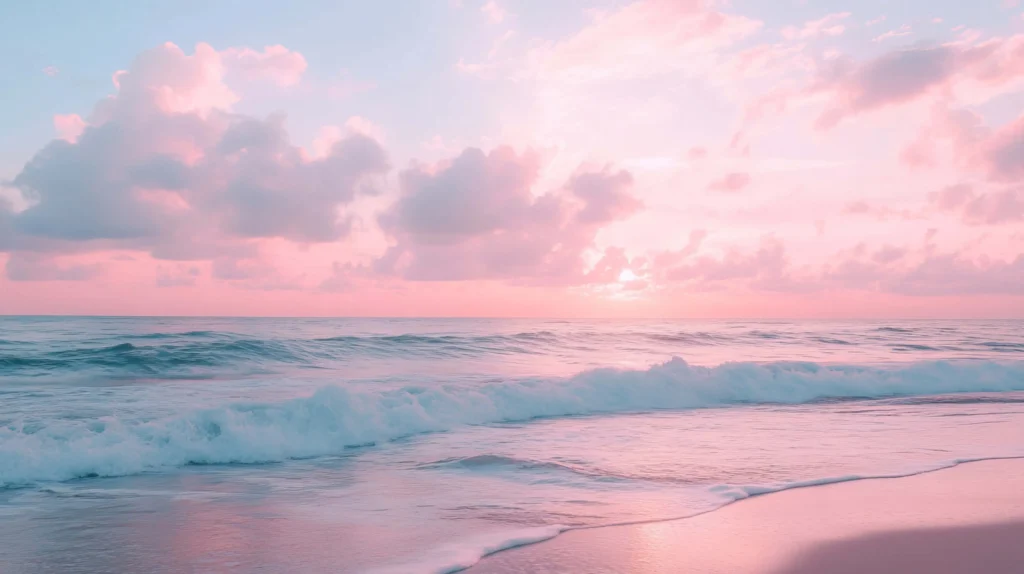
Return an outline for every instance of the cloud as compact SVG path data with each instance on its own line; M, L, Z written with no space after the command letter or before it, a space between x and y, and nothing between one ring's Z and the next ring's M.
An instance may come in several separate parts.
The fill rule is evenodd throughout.
M887 245L874 253L871 258L876 263L884 265L898 261L904 257L907 253L907 249Z
M494 0L490 0L481 7L481 11L488 19L491 23L500 23L507 17L507 11Z
M907 271L886 279L883 288L888 291L899 294L921 296L952 295L1024 295L1024 255L1020 255L1009 261L1002 261L985 258L974 260L955 254L932 255Z
M291 51L280 45L267 46L260 52L247 48L229 48L219 53L229 69L236 71L248 80L268 80L280 86L291 86L297 84L300 80L307 67L307 62L301 53Z
M574 36L559 42L539 46L528 56L532 73L542 79L558 84L575 84L599 81L645 78L683 70L692 74L712 71L721 63L716 51L732 45L756 32L761 26L760 22L741 16L712 10L703 0L640 0L616 10L595 12L593 21Z
M850 253L833 257L836 263L826 265L815 282L824 287L869 291L912 296L985 295L1024 295L1024 253L1005 261L986 257L971 258L960 252L938 253L928 246L916 253L903 248L886 246L871 254L861 245Z
M858 200L847 203L841 213L851 215L868 215L873 216L881 220L886 220L896 218L906 220L918 218L920 217L908 209L901 210L897 210L882 206L873 205L863 200Z
M252 251L251 240L275 237L299 243L332 242L347 235L353 218L342 210L359 195L376 194L371 180L389 172L388 158L377 140L351 127L325 146L320 157L309 158L302 148L290 144L283 115L260 119L230 112L238 98L225 83L226 68L237 67L249 74L263 74L274 82L290 84L304 66L304 59L280 47L269 47L262 53L240 48L219 52L201 43L191 56L169 43L140 54L128 69L116 74L117 93L99 102L87 121L74 114L55 117L55 124L67 140L55 140L36 153L10 184L29 201L29 208L6 216L13 242L25 248L67 251L116 248L148 251L156 258L190 260L245 256Z
M806 266L797 271L791 265L782 242L770 236L762 239L758 248L750 252L733 248L718 256L682 257L675 252L654 258L651 274L658 285L680 285L695 291L750 289L761 291L804 293L833 289L875 292L914 296L974 295L1024 295L1024 253L1003 261L986 256L972 258L960 252L937 253L930 244L915 252L904 247L888 245L872 250L862 243L847 252L837 253L830 258L831 262L817 267Z
M1024 180L1024 115L995 133L983 146L983 157L990 175L993 179L1010 182L1018 182ZM1024 56L1024 45L1020 53Z
M195 285L197 279L201 274L200 268L193 266L189 266L179 265L172 268L161 266L157 269L156 287L168 287L191 286Z
M687 243L681 250L667 251L659 253L654 257L652 267L656 270L666 270L677 266L690 257L697 253L709 233L703 229L698 229L690 232Z
M990 96L1024 76L1024 34L1005 38L996 38L977 43L958 42L931 47L918 47L896 50L862 63L856 63L845 57L825 62L819 70L818 77L805 93L811 95L828 95L831 105L818 120L818 127L826 129L851 116L892 105L909 103L930 93L946 93L958 87L965 93Z
M70 143L74 143L87 126L86 122L77 114L70 114L62 115L58 114L53 116L53 122L55 130L60 138Z
M1024 221L1024 189L1011 189L979 194L969 185L960 184L947 187L929 195L930 202L940 210L959 212L963 221L971 225L996 224Z
M604 225L632 214L641 207L641 202L629 193L629 189L633 182L633 178L629 172L622 170L613 173L606 169L600 172L586 172L575 175L566 186L576 197L583 201L584 207L576 213L576 220L583 225Z
M751 179L748 173L741 172L733 172L727 174L720 179L711 182L708 186L708 190L719 192L737 192L742 190L750 184Z
M502 147L487 153L475 148L466 149L457 157L438 166L416 166L400 173L401 198L380 216L380 225L395 243L375 264L377 271L413 280L448 280L497 279L570 284L584 281L584 253L592 248L597 232L606 225L629 217L640 205L628 192L633 177L626 171L579 171L560 189L534 194L540 166L539 157L531 153L518 154L510 148Z
M832 91L835 99L834 107L817 120L819 127L831 127L845 117L887 105L909 101L933 87L941 84L953 74L956 64L956 52L950 47L899 50L857 66L846 60L837 60L818 89Z
M97 264L61 264L51 258L39 254L27 253L12 253L8 259L5 268L8 279L15 281L85 281L95 277L101 273L102 267Z
M250 254L250 256L233 257L229 256L220 257L213 260L211 268L211 276L215 279L231 282L233 286L244 289L265 291L298 290L305 288L303 273L297 276L290 276L256 254Z
M48 76L53 77L59 74L60 70L55 66L48 66L42 69L44 74Z
M332 272L326 279L322 281L319 287L322 291L338 293L351 291L355 289L356 283L354 280L357 270L351 263L341 263L336 261L332 263Z
M14 214L13 207L8 199L0 195L0 252L13 249L15 243L15 235L13 227L13 220Z
M748 253L735 249L730 249L720 256L702 256L695 259L682 257L679 253L658 255L654 261L654 274L662 283L683 283L699 290L712 290L743 285L768 290L779 290L782 285L790 283L787 274L788 261L783 243L774 237L764 237L756 251ZM703 238L703 233L696 236L691 235L691 244L698 244Z
M995 130L986 126L978 113L965 109L952 110L940 108L933 116L931 122L922 129L914 140L901 151L901 161L911 167L934 167L940 163L955 164L983 173L993 182L1015 183L1024 178L1024 115ZM941 157L940 152L944 144L949 148L948 159Z
M841 12L827 15L817 20L806 22L803 26L799 28L791 26L782 29L782 36L789 40L814 38L822 36L838 36L844 33L845 27L841 22L853 14L849 12Z
M900 28L888 31L872 39L873 42L881 42L891 38L906 36L912 34L912 29L910 25L904 23Z

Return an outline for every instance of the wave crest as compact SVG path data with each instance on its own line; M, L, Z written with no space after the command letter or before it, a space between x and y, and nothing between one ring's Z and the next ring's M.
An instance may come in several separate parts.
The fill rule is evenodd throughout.
M351 447L371 445L421 433L443 431L467 425L530 420L536 418L761 403L804 403L831 398L871 398L975 392L1024 391L1024 363L972 362L923 362L893 368L809 363L729 363L714 367L693 366L677 358L645 370L597 369L562 380L517 380L475 385L447 385L375 391L334 386L324 387L307 397L279 403L239 404L194 411L175 417L149 421L113 417L10 424L0 429L0 486L91 476L114 476L191 464L259 463L337 454Z

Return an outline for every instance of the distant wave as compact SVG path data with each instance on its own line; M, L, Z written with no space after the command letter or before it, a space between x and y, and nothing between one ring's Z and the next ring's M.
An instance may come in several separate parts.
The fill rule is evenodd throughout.
M873 398L972 392L1024 391L1024 363L978 362L925 362L889 367L803 363L730 363L715 367L692 366L677 358L646 370L597 369L564 379L529 379L470 385L413 386L388 391L327 386L310 396L277 403L238 404L195 411L164 419L142 420L120 417L12 422L0 429L0 487L94 476L115 476L192 464L261 463L342 453L346 448L371 445L421 433L443 431L466 425L529 420L535 418L765 403L804 403L831 398Z
M909 328L884 326L876 329L879 332L892 333L909 334L914 332L916 330Z
M527 332L505 335L459 336L396 335L392 336L344 336L314 339L254 339L228 333L195 331L180 334L160 333L118 336L135 341L101 345L84 345L68 349L41 351L26 343L6 342L4 346L14 346L12 350L0 353L0 376L27 376L38 377L100 370L106 376L173 378L196 369L223 370L230 373L230 368L241 365L271 367L275 365L292 365L319 369L324 361L339 360L354 356L377 358L399 358L413 356L437 358L539 353L549 348L557 336L547 331Z
M0 340L0 380L33 380L90 377L117 379L143 378L152 379L222 376L231 377L254 372L272 372L283 368L320 369L355 359L456 359L530 355L570 354L611 348L646 349L665 357L681 353L687 349L712 346L733 347L776 345L786 349L802 346L829 349L867 345L898 357L958 353L976 358L1024 354L1024 343L1012 338L1005 340L984 339L966 334L934 344L929 337L916 334L918 330L899 327L878 327L867 334L746 330L727 332L628 329L620 331L583 329L558 331L540 330L492 334L435 334L347 335L315 338L255 337L229 332L202 330L183 332L126 333L81 340L40 342Z

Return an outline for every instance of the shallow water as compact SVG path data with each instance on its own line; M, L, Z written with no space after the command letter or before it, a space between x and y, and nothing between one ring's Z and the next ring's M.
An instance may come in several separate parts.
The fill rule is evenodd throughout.
M202 571L333 572L443 572L470 564L489 550L553 536L563 529L693 515L753 494L813 483L922 472L969 459L1024 455L1024 323L1011 321L903 322L429 320L83 318L0 318L0 553L2 572Z

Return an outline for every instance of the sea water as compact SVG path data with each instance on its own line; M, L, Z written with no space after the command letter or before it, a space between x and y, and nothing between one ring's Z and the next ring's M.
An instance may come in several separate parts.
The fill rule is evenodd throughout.
M458 571L494 551L553 537L568 529L693 516L749 496L828 482L928 472L970 460L1024 456L1024 323L1017 321L600 321L437 319L264 319L0 317L0 572L366 572L425 573Z

